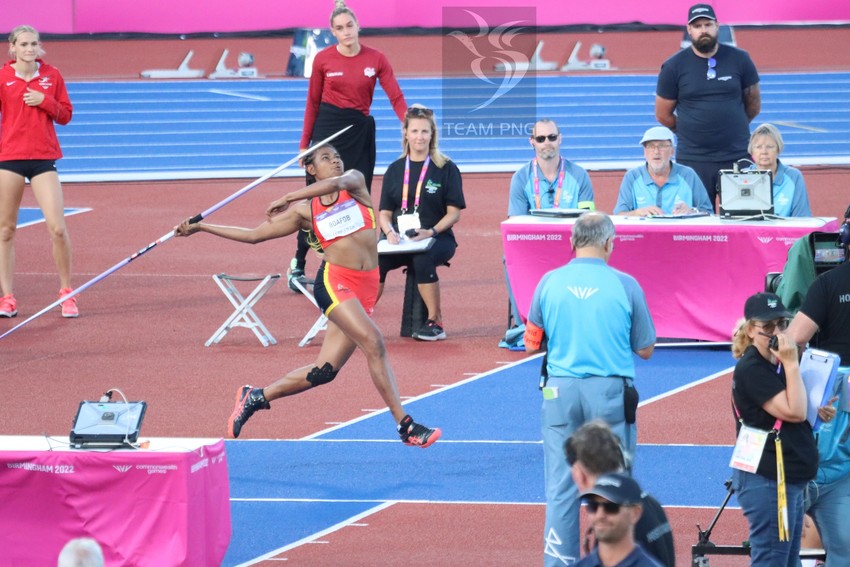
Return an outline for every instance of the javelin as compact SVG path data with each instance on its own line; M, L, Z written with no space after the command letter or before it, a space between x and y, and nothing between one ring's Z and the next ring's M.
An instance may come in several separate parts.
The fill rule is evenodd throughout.
M58 306L64 301L77 295L115 272L162 243L172 238L175 234L175 230L171 230L166 234L130 256L73 290L68 294L61 297L43 309L4 333L0 337L2 339L45 313ZM189 223L197 223L216 211L235 200L303 158L316 149L326 144L354 126L350 125L306 149L290 160L207 209L191 218Z

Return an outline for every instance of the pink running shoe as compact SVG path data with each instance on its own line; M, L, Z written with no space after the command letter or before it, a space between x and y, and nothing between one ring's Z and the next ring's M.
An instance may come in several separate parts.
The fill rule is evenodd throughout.
M4 317L9 318L17 316L17 305L16 300L12 293L5 296L0 297L0 317Z
M62 302L61 305L62 317L67 318L75 318L79 316L79 311L76 304L77 300L76 296L68 299ZM73 291L72 288L64 288L59 290L59 297L61 298Z

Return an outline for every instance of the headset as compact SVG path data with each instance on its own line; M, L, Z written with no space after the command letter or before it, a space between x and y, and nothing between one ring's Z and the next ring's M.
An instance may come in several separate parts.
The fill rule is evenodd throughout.
M845 212L843 222L839 228L838 237L838 245L845 247L850 245L850 205Z

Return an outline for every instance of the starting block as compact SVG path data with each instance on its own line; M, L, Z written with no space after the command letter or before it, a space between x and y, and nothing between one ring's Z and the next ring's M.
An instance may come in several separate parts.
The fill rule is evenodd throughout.
M593 71L598 70L606 71L611 70L617 69L611 66L610 60L601 57L604 53L604 48L598 47L600 54L600 58L593 58L589 61L583 61L578 58L578 54L583 42L577 41L565 65L559 70L563 72L581 70L585 71L589 70ZM591 47L591 54L593 55L594 49Z
M541 39L527 64L513 63L499 63L495 65L495 70L500 71L510 70L511 71L526 71L530 70L541 71L551 71L557 69L557 62L548 62L543 60L541 55L544 43Z
M203 70L194 70L189 68L189 62L194 54L193 50L190 50L177 69L160 69L146 70L141 72L141 78L160 79L174 79L197 78L201 78L205 75Z
M240 65L238 69L229 69L226 65L226 59L229 53L228 49L225 48L217 64L215 71L208 76L209 79L230 78L260 78L257 68L252 66L244 66ZM252 62L254 57L249 57Z
M296 277L290 281L317 309L319 309L321 314L314 324L311 328L298 344L299 348L309 344L318 333L327 329L327 317L321 311L313 295Z
M254 312L253 307L280 278L280 274L268 275L264 277L238 277L221 273L211 276L235 309L234 311L205 344L206 348L219 342L233 327L245 327L252 331L264 347L277 344L276 340ZM248 296L244 297L233 282L260 282Z

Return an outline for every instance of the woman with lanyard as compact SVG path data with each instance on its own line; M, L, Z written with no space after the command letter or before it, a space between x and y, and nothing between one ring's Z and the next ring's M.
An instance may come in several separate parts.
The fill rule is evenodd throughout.
M199 231L239 242L253 244L285 236L310 227L316 236L315 245L324 247L324 256L315 288L315 299L329 320L326 335L315 363L295 369L265 388L242 386L237 390L235 407L228 423L228 437L237 438L246 422L257 410L270 409L270 402L279 398L294 395L331 382L356 349L360 349L366 357L373 384L392 414L401 440L408 445L428 447L440 437L441 431L414 422L402 406L395 377L389 363L381 332L370 318L378 293L378 264L376 224L370 196L366 189L362 174L355 170L343 171L343 163L334 147L325 144L304 158L305 171L314 183L305 188L288 194L272 203L267 210L268 219L254 229L185 221L175 229L177 236L189 236Z
M435 267L445 264L454 256L457 245L452 228L460 219L461 210L465 208L461 176L458 167L439 151L437 131L433 111L415 104L404 115L402 134L403 155L388 167L383 180L379 217L380 227L390 245L397 245L403 238L414 241L434 238L433 246L424 251L407 254L381 254L380 259L380 291L382 292L387 273L402 266L412 266L415 272L418 290L428 311L428 321L412 335L414 339L429 341L444 340L446 336L442 322L439 283ZM412 178L416 180L415 189L411 186Z
M375 120L369 115L377 80L381 84L399 120L403 119L407 105L389 62L384 54L359 42L359 24L353 11L341 0L337 0L330 18L331 30L338 43L319 52L313 62L305 110L300 150L308 148L312 141L321 140L350 125L355 126L333 142L347 168L359 170L364 176L367 191L371 192L371 187L376 158ZM308 247L306 235L299 232L296 255L290 265L289 279L304 277ZM291 289L298 290L291 282Z
M9 35L9 51L13 59L0 68L0 208L0 317L13 317L17 315L17 302L13 292L13 281L15 257L14 242L18 214L27 179L29 179L33 194L41 209L51 239L53 256L60 280L59 298L71 293L71 244L66 227L61 186L55 161L63 156L53 123L68 124L72 117L72 107L63 78L57 69L41 60L43 53L38 32L30 26L17 26ZM79 315L76 298L70 298L61 303L62 317L73 318Z
M790 314L775 293L757 293L746 300L743 319L733 335L733 355L740 359L734 369L732 399L738 437L732 461L734 470L732 486L748 521L752 566L778 567L798 565L803 521L803 500L805 485L817 474L818 452L811 426L807 420L807 396L801 375L795 341L785 332Z

